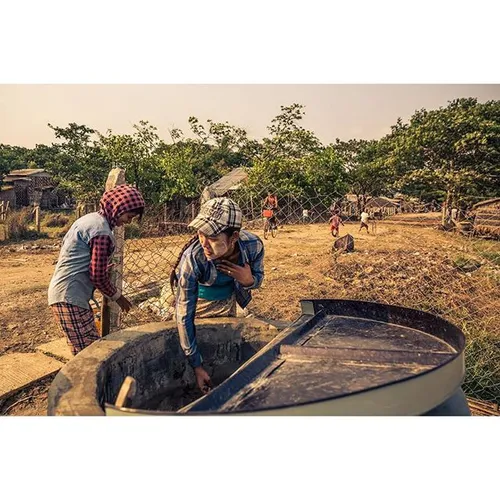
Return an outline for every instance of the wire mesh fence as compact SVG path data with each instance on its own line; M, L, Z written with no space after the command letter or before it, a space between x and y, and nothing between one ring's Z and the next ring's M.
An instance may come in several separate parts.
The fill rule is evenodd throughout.
M468 214L455 214L436 203L427 205L417 202L412 204L380 197L364 197L364 208L370 217L367 227L360 225L360 200L335 194L310 193L306 195L278 192L272 185L249 189L241 186L224 194L235 200L242 209L245 228L262 236L265 219L262 215L263 201L269 192L277 193L279 207L276 213L278 224L277 236L266 241L265 278L263 287L256 292L247 312L262 318L291 321L298 316L300 298L342 298L375 301L414 308L440 315L460 327L466 335L466 377L463 387L468 395L484 400L500 402L500 283L500 241L482 236L474 231L472 215ZM138 306L122 318L122 327L154 321L173 319L173 300L169 283L170 272L182 248L193 235L187 225L198 212L201 200L197 199L175 204L148 206L141 224L127 227L124 254L123 291ZM333 213L338 213L341 217L338 237L333 238L329 221ZM335 243L350 234L355 250L347 253L344 246ZM494 222L497 213L493 207Z

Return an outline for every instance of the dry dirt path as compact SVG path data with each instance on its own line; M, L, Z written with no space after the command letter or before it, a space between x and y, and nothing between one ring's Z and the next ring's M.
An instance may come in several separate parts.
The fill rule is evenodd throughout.
M377 234L358 233L358 224L347 224L341 228L341 235L351 233L355 238L356 252L333 258L331 251L333 240L326 224L287 226L279 229L277 238L266 240L265 279L262 289L255 292L250 311L258 317L286 321L295 320L300 314L299 299L304 298L349 297L358 290L358 297L370 296L391 298L390 293L399 294L426 285L422 292L432 291L438 271L452 273L450 262L460 253L467 255L471 247L464 238L458 238L428 227L392 223L378 223ZM20 352L34 352L38 345L60 338L46 301L46 292L59 250L48 246L55 244L52 240L47 242L36 242L25 244L28 248L21 249L21 244L0 246L0 354ZM2 405L0 413L13 404L10 415L43 415L46 411L46 397L52 376L37 386L23 391ZM486 290L480 277L453 273L444 277L450 283L452 278L463 293L475 291L476 295ZM490 307L481 306L481 315L490 314ZM491 307L497 312L500 305L491 301ZM40 246L45 244L46 248L31 248L33 244ZM471 295L471 301L479 298ZM426 265L430 261L434 267ZM388 276L396 271L396 275ZM384 281L388 277L391 281Z

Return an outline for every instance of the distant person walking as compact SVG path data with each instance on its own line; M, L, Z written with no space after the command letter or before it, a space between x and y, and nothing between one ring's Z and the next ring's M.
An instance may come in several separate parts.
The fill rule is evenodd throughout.
M303 209L302 214L302 220L304 224L310 222L310 211L307 209Z
M357 232L362 232L360 231L364 228L366 228L367 233L369 233L369 228L368 223L369 219L369 215L367 212L363 211L361 214L360 219L361 219L359 231Z
M333 237L335 237L339 236L339 228L341 223L344 227L344 224L341 218L338 214L334 214L329 220L330 228L331 233Z

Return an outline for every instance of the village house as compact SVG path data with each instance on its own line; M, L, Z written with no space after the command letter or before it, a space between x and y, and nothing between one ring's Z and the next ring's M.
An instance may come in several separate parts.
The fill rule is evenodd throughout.
M385 197L379 196L381 197L372 197L366 202L365 207L365 211L371 214L379 214L385 216L390 216L394 215L400 211L400 199L392 199Z
M474 215L474 222L473 227L474 233L484 235L500 237L500 198L494 198L475 204L472 209L472 215Z
M43 169L21 169L19 170L14 170L4 177L2 190L0 200L9 201L11 208L18 208L38 204L43 208L51 208L59 204L58 196L55 192L55 184L50 174Z
M14 207L16 202L16 198L14 186L9 186L4 185L0 187L0 206L9 207Z

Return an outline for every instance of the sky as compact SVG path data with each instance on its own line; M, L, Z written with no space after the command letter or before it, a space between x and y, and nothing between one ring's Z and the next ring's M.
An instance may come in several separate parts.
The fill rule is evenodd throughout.
M481 102L500 98L500 85L428 84L415 85L407 84L303 84L211 84L180 85L176 84L58 84L0 84L0 143L32 148L37 144L49 144L54 142L54 134L47 124L64 127L71 122L86 125L103 133L109 129L118 134L133 134L133 124L145 119L157 127L160 137L169 142L169 130L175 127L181 129L189 136L188 118L195 115L203 124L208 119L218 122L226 122L246 129L251 138L260 139L267 134L267 127L283 106L298 103L304 105L306 114L301 125L314 132L325 145L337 139L377 139L388 133L399 116L406 122L417 108L433 109L446 105L449 100L461 97L476 97Z

